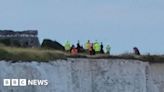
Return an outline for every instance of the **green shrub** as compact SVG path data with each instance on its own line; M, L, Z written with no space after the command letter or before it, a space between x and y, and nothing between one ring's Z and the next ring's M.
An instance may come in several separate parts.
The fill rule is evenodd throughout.
M11 46L11 42L10 39L0 39L0 43L6 45L7 46Z

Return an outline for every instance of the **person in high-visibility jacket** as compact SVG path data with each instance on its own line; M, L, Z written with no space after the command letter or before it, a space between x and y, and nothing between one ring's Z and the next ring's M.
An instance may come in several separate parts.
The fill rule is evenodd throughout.
M106 53L110 55L111 48L110 45L107 45L106 48Z
M101 48L100 44L96 41L98 40L96 40L93 46L94 49L96 53L99 53Z
M66 51L70 51L71 47L71 45L69 41L67 41L64 46Z
M88 50L89 50L91 42L90 44L90 40L88 40L85 44L85 49Z
M93 44L93 48L95 51L96 48L96 44L98 43L97 39Z

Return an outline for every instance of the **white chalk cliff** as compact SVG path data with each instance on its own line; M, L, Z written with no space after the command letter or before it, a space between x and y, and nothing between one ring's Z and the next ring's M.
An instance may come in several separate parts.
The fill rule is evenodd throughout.
M70 58L67 60L59 60L39 63L34 61L32 62L18 62L14 63L5 61L0 61L0 92L164 92L164 64L162 63L154 63L144 62L136 60L114 59L81 59L83 58L76 59ZM49 84L46 86L36 86L14 87L7 87L3 86L3 79L38 79L43 80L47 79Z

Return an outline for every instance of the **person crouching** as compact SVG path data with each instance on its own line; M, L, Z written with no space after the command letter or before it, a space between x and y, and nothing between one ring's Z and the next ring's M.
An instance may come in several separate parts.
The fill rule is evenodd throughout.
M78 54L78 50L77 49L73 44L71 50L71 55L75 56L76 55Z

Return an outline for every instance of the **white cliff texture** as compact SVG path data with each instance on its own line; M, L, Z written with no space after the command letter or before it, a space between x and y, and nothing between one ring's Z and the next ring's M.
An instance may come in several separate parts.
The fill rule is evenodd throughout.
M163 65L157 64L155 65L140 61L135 60L113 59L70 59L66 60L61 60L51 61L46 63L28 62L19 62L13 63L4 61L0 61L0 92L164 92L164 71L163 73L164 67L161 66ZM43 80L47 79L49 83L47 86L36 86L14 87L4 87L3 84L3 79L25 79L23 78L28 79L30 80L35 79ZM156 67L161 67L159 68Z
M155 85L156 85L158 90L160 91L158 92L164 92L164 63L151 63L150 66L151 76Z

